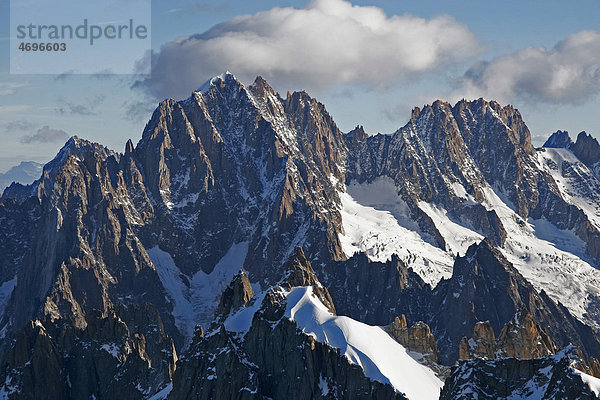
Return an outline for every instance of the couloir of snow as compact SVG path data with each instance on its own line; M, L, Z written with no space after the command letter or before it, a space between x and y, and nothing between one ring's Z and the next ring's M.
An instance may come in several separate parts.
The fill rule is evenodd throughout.
M187 345L191 339L196 323L206 328L212 321L222 293L225 288L231 281L233 277L243 266L248 248L248 242L242 242L232 245L228 251L216 265L211 273L207 274L201 270L188 279L189 284L185 284L183 273L176 265L170 254L155 246L147 251L150 258L155 267L160 280L167 294L173 303L173 314L177 328L184 335Z
M452 266L454 261L452 255L431 244L419 233L417 224L411 220L408 207L397 194L397 190L392 180L386 177L381 177L369 184L350 183L345 192L340 192L342 222L345 234L339 237L344 252L348 257L359 251L365 252L371 260L384 262L390 258L395 253L429 284L435 285L443 278L451 277Z
M410 399L419 400L438 399L443 383L432 370L414 360L407 350L392 338L380 327L367 325L347 317L332 315L313 293L312 287L296 287L291 289L287 296L286 317L295 322L303 332L314 337L318 341L339 349L347 357L350 362L358 365L363 369L366 376L374 380L390 384L398 391L403 393Z

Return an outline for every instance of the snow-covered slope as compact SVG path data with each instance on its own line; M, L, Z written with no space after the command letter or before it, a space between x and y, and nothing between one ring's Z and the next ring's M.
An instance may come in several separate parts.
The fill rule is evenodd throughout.
M452 254L464 254L468 246L483 239L466 221L450 218L446 210L434 204L419 201L419 206L432 220L449 247L447 252L431 244L427 235L422 233L410 217L407 207L397 193L397 189L389 178L381 177L369 184L351 183L340 196L342 205L341 212L345 234L340 236L342 247L348 256L362 250L374 261L386 260L395 252L427 282L435 286L440 279L449 277L452 272L453 259ZM600 271L594 267L586 254L585 243L571 231L562 230L544 219L524 221L497 193L493 188L486 184L483 190L485 208L496 212L507 232L507 237L502 250L505 256L538 291L545 290L551 298L562 303L579 319L593 326L599 326L594 316L589 314L589 305L596 298L600 299ZM563 149L546 149L548 154L540 157L568 158L571 153ZM457 193L461 193L466 202L474 203L474 199L459 184L455 184ZM592 216L593 205L600 206L600 201L586 200L583 196L580 204L590 203L586 211ZM568 185L570 196L576 196L576 189Z
M574 369L575 370L573 370L575 374L579 375L582 380L590 389L594 394L600 398L600 379L582 372Z
M585 213L596 226L600 228L600 181L597 180L592 171L575 156L570 149L547 148L537 152L538 160L542 169L549 173L557 184L564 199L568 202L582 209Z
M416 223L410 219L410 214L407 206L398 195L395 187L390 178L382 177L369 184L359 184L355 182L346 187L346 192L339 193L341 201L341 213L344 232L339 238L344 252L348 257L359 251L365 252L371 260L384 262L390 258L392 254L396 254L414 270L426 282L434 285L443 278L450 278L452 269L453 259L452 255L431 244L431 240L426 235L422 235Z
M500 199L492 189L488 188L486 192L486 200L484 205L489 209L494 209L499 216L507 232L507 239L502 249L505 256L538 291L545 290L551 298L562 303L579 319L593 326L599 326L594 317L588 314L588 306L593 299L600 297L600 271L584 260L584 243L572 232L559 229L545 219L525 221Z
M322 342L339 349L351 362L362 367L367 377L391 385L410 399L417 400L438 399L443 383L432 370L420 364L411 356L407 350L388 335L382 328L375 326L370 326L347 317L332 315L312 292L312 287L294 287L287 295L286 316L293 321L307 334L314 336L318 342Z

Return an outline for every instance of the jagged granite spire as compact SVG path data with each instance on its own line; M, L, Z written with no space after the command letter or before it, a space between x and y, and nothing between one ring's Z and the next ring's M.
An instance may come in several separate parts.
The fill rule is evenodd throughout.
M551 135L546 141L543 145L543 147L552 148L569 148L573 143L567 131L558 130Z

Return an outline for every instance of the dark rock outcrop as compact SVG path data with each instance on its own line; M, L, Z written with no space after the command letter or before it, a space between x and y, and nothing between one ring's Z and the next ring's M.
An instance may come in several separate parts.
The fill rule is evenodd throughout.
M463 337L459 345L459 359L465 360L474 358L491 359L496 358L496 340L494 331L489 321L485 322L477 322L473 329L473 336L469 339Z
M591 167L600 162L600 145L596 139L584 131L583 131L578 134L576 141L569 147L577 157L581 161L588 166Z
M429 319L431 328L435 335L442 358L446 363L455 361L458 356L457 347L463 337L471 337L474 327L478 326L477 337L483 340L480 354L489 358L493 354L490 328L495 332L500 332L506 323L512 320L514 315L523 310L527 311L535 323L539 324L558 347L564 347L571 343L583 349L587 357L599 354L600 342L597 334L577 320L561 305L554 302L544 292L538 293L533 287L487 239L470 247L464 257L458 257L455 263L452 278L440 282L433 292L437 302L433 309L433 316ZM487 321L484 325L479 321Z
M242 307L245 307L251 300L254 296L254 291L251 285L246 272L242 270L234 277L232 281L223 292L218 306L216 312L217 315L228 315Z
M573 143L567 131L558 130L551 135L546 141L543 145L543 147L552 148L569 148Z
M452 374L446 381L439 400L470 399L529 398L541 398L550 400L583 399L597 399L597 397L571 366L571 356L568 349L555 356L526 360L521 360L514 358L491 360L478 359L460 362L457 366L453 367Z
M505 324L496 341L492 325L488 322L478 322L474 328L472 339L462 338L459 349L459 358L465 360L476 358L490 359L512 357L520 359L529 359L545 357L556 353L556 347L544 330L537 324L525 309L516 313L513 319Z
M37 320L26 324L6 347L1 367L2 388L11 399L87 399L91 397L104 398L142 399L162 388L173 376L177 356L173 342L165 332L158 313L152 306L144 305L139 308L130 307L119 310L124 319L112 311L105 315L97 311L89 312L86 329L80 329L67 320Z
M384 328L396 341L409 350L423 354L426 359L439 364L442 361L436 345L435 339L428 325L421 321L416 322L410 327L407 326L406 318L403 314L401 317L396 317L392 323L384 327Z
M330 263L319 269L319 276L335 300L336 307L339 313L372 325L386 325L400 314L404 314L408 320L413 321L426 320L429 315L431 288L424 280L394 254L386 263L370 261L365 253L358 253L345 261Z

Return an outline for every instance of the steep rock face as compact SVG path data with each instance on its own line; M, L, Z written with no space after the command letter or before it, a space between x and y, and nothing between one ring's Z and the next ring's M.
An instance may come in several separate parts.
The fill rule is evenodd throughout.
M182 102L167 100L156 110L134 153L156 207L160 233L152 226L147 234L164 250L173 255L177 265L197 265L208 274L233 243L251 239L245 266L257 280L269 280L275 267L279 267L297 246L303 244L307 237L316 237L306 247L311 254L339 258L343 257L336 240L340 215L324 211L335 209L337 198L330 176L343 180L344 142L341 134L322 105L304 93L294 93L283 99L260 77L247 89L229 73L212 80L209 84Z
M590 135L583 131L578 134L575 144L574 142L570 147L570 148L577 157L585 164L591 167L597 164L600 160L600 145L597 140Z
M72 139L45 168L43 177L30 187L38 192L40 218L35 223L35 233L19 264L17 284L7 307L7 330L17 329L30 319L48 316L54 319L64 317L72 319L79 328L85 328L87 310L98 309L106 312L122 300L133 304L152 303L159 309L163 320L167 321L167 329L176 339L179 335L173 328L172 318L162 285L139 238L135 234L136 227L143 219L127 192L126 175L120 168L120 162L126 162L129 155L123 157L106 151L103 147L78 139ZM149 292L148 287L157 289Z
M454 253L463 250L452 246L452 240L422 203L445 210L449 219L490 239L495 245L503 247L510 230L504 225L512 225L512 231L523 229L515 225L513 216L499 215L498 203L502 202L523 220L530 218L547 220L560 229L574 231L586 244L588 253L596 265L600 259L600 230L596 221L600 213L595 207L581 207L576 199L561 187L561 182L540 164L538 152L532 147L530 134L518 110L510 106L501 107L497 102L480 99L470 102L462 100L454 106L438 101L421 109L415 108L408 124L393 134L369 136L351 133L346 136L348 149L346 182L370 183L382 176L390 177L397 188L400 196L410 209L411 218L418 223L423 233L433 237L438 246ZM586 186L586 180L577 178L578 186Z
M535 322L543 328L557 346L562 347L572 343L584 349L587 357L598 354L600 341L593 331L572 317L563 306L552 301L544 292L538 293L487 239L478 244L471 246L464 257L457 257L451 279L440 282L433 292L439 303L434 306L430 324L437 339L438 347L445 362L453 362L458 355L455 351L462 337L470 337L474 327L481 321L489 321L485 324L479 324L478 338L486 338L480 353L489 358L493 353L491 333L482 334L490 329L498 333L506 323L512 320L514 315L521 310L527 310Z
M6 199L0 202L0 251L3 257L0 257L0 285L13 279L17 274L19 265L23 262L25 255L30 248L33 238L35 237L37 225L41 217L41 207L39 201L34 198L30 198L20 204L16 199Z
M396 317L393 322L384 328L387 332L403 346L410 350L423 354L427 359L436 363L441 363L441 358L436 345L434 337L428 325L421 321L415 323L410 327L407 326L406 318L403 314L401 317Z
M569 148L573 143L567 131L558 130L551 135L546 141L543 146L547 148Z
M498 338L497 349L499 353L500 357L512 357L522 359L526 359L544 357L555 353L556 349L555 345L543 329L537 324L526 309L515 314L514 318L503 327Z
M461 361L453 370L452 375L447 379L439 400L462 399L493 399L504 398L537 399L541 398L550 400L569 399L597 399L587 383L582 379L582 375L571 367L572 362L567 351L554 356L529 360L520 360L512 358L493 360L478 360Z
M246 306L255 295L247 275L243 270L236 275L226 289L222 293L220 302L215 313L218 315L228 315L242 307Z
M311 285L320 301L331 302L331 297L319 282L301 249L296 249L294 255L286 264L287 273L278 287L269 290L253 318L249 330L241 335L227 331L224 326L213 326L205 336L197 335L186 355L178 364L169 398L175 399L278 398L366 398L398 399L405 398L388 386L365 378L361 369L349 363L347 359L336 350L301 332L294 322L285 317L286 303L285 290L302 285ZM332 302L328 309L334 309Z
M423 230L437 237L436 228L422 216L422 212L418 206L419 201L432 202L459 216L465 217L482 234L494 240L497 245L503 245L506 234L500 220L493 210L487 210L482 204L486 197L485 190L488 185L505 185L508 195L520 214L526 217L534 206L528 205L537 198L537 175L528 173L535 168L533 156L535 151L531 143L530 134L518 111L510 106L502 107L496 103L479 100L472 102L461 101L454 106L438 101L421 109L415 108L408 124L389 137L380 135L361 139L360 135L347 137L349 149L347 182L354 179L360 182L371 181L382 174L391 177L399 189L403 199L409 206L414 219L418 221ZM469 202L466 195L472 196L475 202ZM438 243L444 247L443 242L438 238Z
M520 359L530 359L549 356L556 353L556 347L544 330L537 324L525 309L516 313L513 319L505 324L497 340L490 322L478 322L474 328L472 339L463 338L460 343L459 354L460 359L482 358L487 359L512 357Z
M430 305L431 288L415 273L395 255L385 263L370 261L364 253L359 253L342 262L333 262L326 265L319 273L323 277L322 281L334 298L339 313L373 325L387 325L399 314L404 313L410 321L428 320Z
M177 359L173 342L164 330L158 313L152 306L144 305L139 308L121 308L120 311L129 325L114 312L104 316L99 312L88 313L87 326L83 331L65 320L49 321L33 321L25 325L7 346L2 363L3 390L8 394L8 398L31 399L87 399L91 397L141 399L163 387L172 377Z
M473 329L473 335L469 340L464 336L459 345L459 359L464 360L475 358L490 359L496 358L496 340L494 331L489 321L483 322L480 321L476 323Z
M462 101L456 104L452 111L469 150L486 180L493 187L501 187L514 205L518 214L526 218L537 198L537 180L533 159L535 151L531 143L531 135L518 110L509 105L504 107L493 101L489 102L480 99L474 102Z

